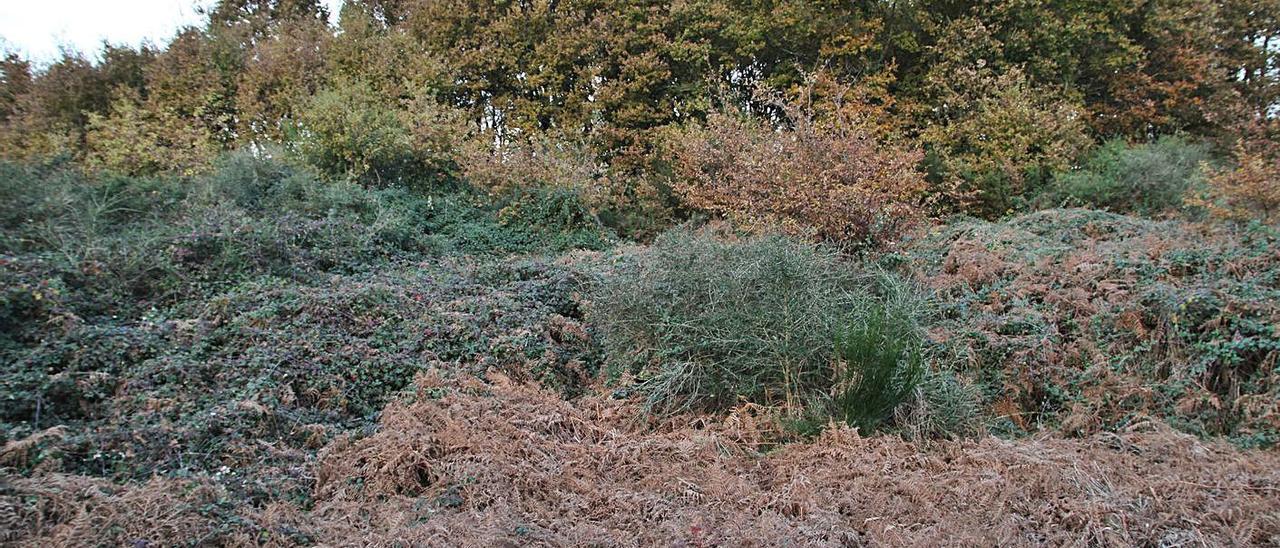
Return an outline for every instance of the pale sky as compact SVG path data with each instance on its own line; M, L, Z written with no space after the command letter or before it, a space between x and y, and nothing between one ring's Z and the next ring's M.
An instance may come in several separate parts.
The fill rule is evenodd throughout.
M203 18L196 12L196 6L211 6L218 0L0 0L0 52L16 52L42 65L58 57L60 45L67 45L95 59L104 39L114 44L125 44L136 47L145 41L158 45L167 43L181 26L201 24ZM342 0L325 0L335 17Z

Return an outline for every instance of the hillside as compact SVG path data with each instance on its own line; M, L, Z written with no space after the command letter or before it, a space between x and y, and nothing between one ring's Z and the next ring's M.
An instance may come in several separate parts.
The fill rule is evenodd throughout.
M345 0L334 14L319 0L218 0L194 9L201 21L160 44L114 45L38 63L0 48L0 546L1251 546L1280 545L1280 45L1280 0L938 0L838 2L827 0Z
M212 175L179 187L144 179L91 180L63 167L7 168L5 227L4 447L5 538L21 545L131 543L183 538L206 544L280 545L421 542L428 544L733 544L750 537L763 544L931 543L1264 544L1280 538L1275 451L1237 448L1273 445L1276 435L1277 253L1274 230L1228 231L1085 210L1048 210L995 223L962 219L920 233L898 251L850 259L799 242L702 231L671 233L648 247L625 243L574 216L500 217L461 193L424 198L395 191L316 185L287 164L239 156ZM688 396L646 381L644 370L613 372L623 318L643 318L649 306L696 315L677 320L681 332L736 320L677 284L738 284L759 289L740 304L778 315L777 302L809 302L815 314L834 306L826 281L839 278L880 302L909 309L925 337L930 366L919 385L881 426L814 428L785 419L787 404L761 395L656 414L645 401ZM782 351L746 339L768 323L733 323L741 339L722 350ZM652 282L678 298L682 304L644 293Z

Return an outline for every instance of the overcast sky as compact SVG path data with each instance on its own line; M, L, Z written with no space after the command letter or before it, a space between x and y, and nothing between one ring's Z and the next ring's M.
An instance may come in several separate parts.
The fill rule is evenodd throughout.
M0 51L18 53L43 65L59 55L59 45L67 45L91 56L97 53L104 39L114 44L137 46L147 39L154 44L164 44L184 25L198 24L203 20L196 10L196 5L209 7L217 0L0 0ZM342 0L325 0L335 15Z

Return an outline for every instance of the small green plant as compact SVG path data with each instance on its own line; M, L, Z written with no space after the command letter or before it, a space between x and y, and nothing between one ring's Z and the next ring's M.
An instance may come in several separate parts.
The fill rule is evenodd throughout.
M923 340L909 317L878 303L869 307L836 333L835 340L837 363L834 394L831 403L833 416L866 432L874 430L893 413L894 409L909 398L920 381L925 367Z

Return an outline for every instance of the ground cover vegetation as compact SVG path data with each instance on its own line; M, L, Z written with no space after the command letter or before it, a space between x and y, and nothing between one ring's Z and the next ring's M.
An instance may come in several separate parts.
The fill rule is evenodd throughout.
M9 54L0 67L0 543L16 545L743 545L1240 545L1280 544L1280 145L1276 146L1280 5L1269 0L1113 2L508 1L348 0L338 15L309 0L221 0L168 44L67 54L43 67Z

